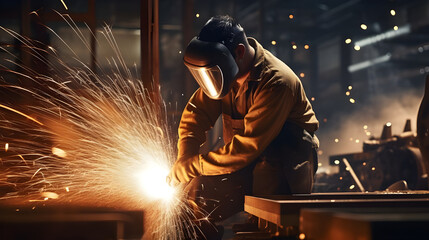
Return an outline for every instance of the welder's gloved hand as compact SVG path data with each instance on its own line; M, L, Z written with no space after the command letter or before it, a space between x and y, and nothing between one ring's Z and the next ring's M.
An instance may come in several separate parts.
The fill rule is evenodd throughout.
M196 155L195 156L187 157L182 157L178 159L177 159L170 172L167 178L167 181L170 186L176 186L181 183L185 183L196 177L201 175L200 170L199 157L200 156Z

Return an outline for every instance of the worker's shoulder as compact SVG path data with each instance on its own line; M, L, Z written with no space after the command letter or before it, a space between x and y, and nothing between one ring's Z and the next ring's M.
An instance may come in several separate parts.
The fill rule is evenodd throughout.
M300 83L300 80L290 67L267 50L264 50L264 55L265 59L264 63L265 66L263 72L263 78L265 83L271 85L271 84L278 85L284 85L290 87L295 86Z

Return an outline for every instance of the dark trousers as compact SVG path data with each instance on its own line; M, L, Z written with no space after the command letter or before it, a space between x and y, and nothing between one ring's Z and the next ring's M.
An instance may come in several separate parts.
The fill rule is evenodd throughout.
M194 207L197 218L207 218L213 222L221 221L244 209L244 195L283 195L299 193L310 193L312 188L314 175L317 168L317 156L315 147L313 143L311 134L293 124L286 124L279 136L269 145L261 156L248 166L236 172L230 174L213 176L200 176L192 179L185 189L188 193L188 197L190 204Z

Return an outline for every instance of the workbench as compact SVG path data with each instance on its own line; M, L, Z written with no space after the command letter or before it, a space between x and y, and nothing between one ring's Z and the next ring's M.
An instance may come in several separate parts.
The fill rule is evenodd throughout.
M429 214L429 193L427 191L389 192L391 193L382 192L360 193L326 193L302 194L283 196L245 196L245 211L259 218L258 224L260 231L270 234L271 237L280 236L296 236L300 238L311 239L330 239L328 238L321 238L323 230L332 231L326 226L315 230L316 226L321 226L329 219L328 216L335 217L344 213L349 213L350 225L354 217L362 219L367 219L367 223L355 227L359 230L364 225L371 226L371 221L381 221L382 215L386 216L385 226L397 224L389 220L393 215L400 220L402 215L402 220L396 222L412 229L413 224L405 224L406 222L421 221L427 221L429 224L429 217L425 218L421 217ZM329 226L335 229L340 226ZM410 214L406 215L409 211L416 214ZM373 238L361 238L364 239L375 239Z

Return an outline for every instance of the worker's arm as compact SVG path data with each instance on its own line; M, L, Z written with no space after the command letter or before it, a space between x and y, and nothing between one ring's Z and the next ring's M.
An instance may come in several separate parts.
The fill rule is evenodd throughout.
M289 86L283 81L272 79L272 84L260 90L254 94L254 102L245 116L244 121L244 134L240 135L234 135L230 143L215 151L203 155L199 155L200 167L199 171L203 175L215 175L231 173L240 169L246 166L260 155L273 139L279 134L295 103L296 99L295 95L300 89L291 90L294 88L299 88L300 84L293 86Z
M205 95L201 89L198 89L190 99L183 112L178 131L179 135L178 148L178 157L169 175L170 180L173 185L179 182L187 182L194 177L200 175L199 156L200 145L206 141L206 133L215 123L221 112L221 101L211 99Z

